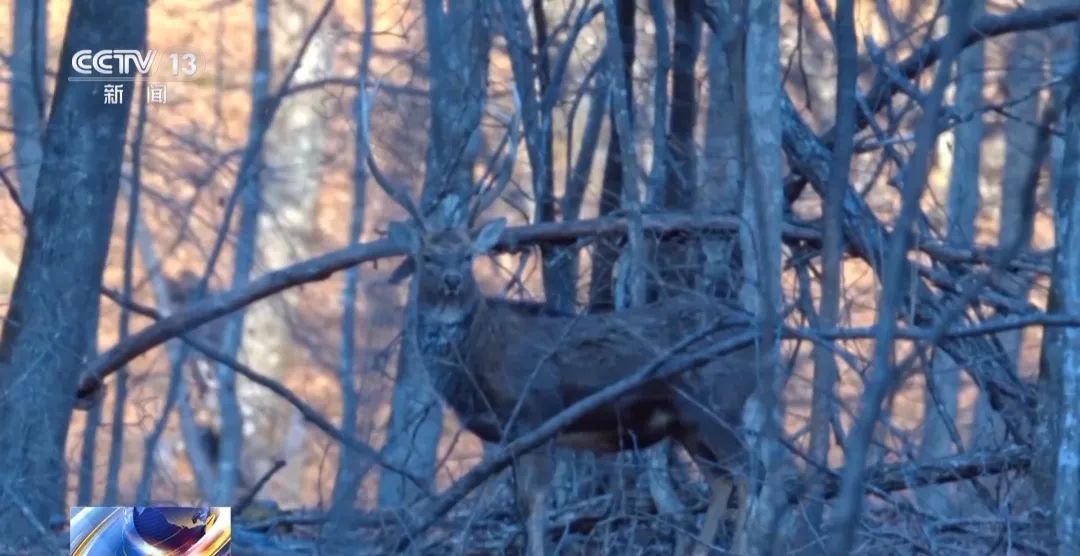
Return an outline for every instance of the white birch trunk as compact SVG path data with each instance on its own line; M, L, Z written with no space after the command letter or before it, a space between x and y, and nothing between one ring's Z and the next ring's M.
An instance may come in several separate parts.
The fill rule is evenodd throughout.
M747 173L742 212L746 225L740 233L745 273L742 295L743 304L757 316L762 333L758 389L747 406L745 418L752 460L756 460L750 479L749 511L745 530L736 532L735 552L746 554L766 554L783 541L775 538L783 500L780 478L783 450L778 437L781 431L783 373L779 372L779 343L775 333L782 299L780 290L781 228L783 221L783 167L781 137L781 82L779 44L779 2L775 0L750 0L747 4L746 67L756 69L746 73L746 111L744 123L744 153Z
M322 181L324 141L328 126L325 104L332 93L324 89L312 89L284 98L267 135L264 151L266 167L261 184L261 205L256 224L256 268L263 271L280 268L312 255L310 242L315 230L315 205ZM247 381L239 381L238 394L245 421L243 471L249 485L257 480L281 457L288 462L262 492L283 504L314 502L302 498L304 492L302 444L305 430L298 423L294 409L275 395ZM296 347L290 327L301 301L301 290L290 289L277 296L252 305L246 311L242 341L242 361L267 376L286 384L288 371L297 364ZM290 61L295 57L314 17L312 6L284 3L272 10L271 31L280 60ZM325 24L314 35L292 80L298 84L327 78L331 74L336 42L332 31Z

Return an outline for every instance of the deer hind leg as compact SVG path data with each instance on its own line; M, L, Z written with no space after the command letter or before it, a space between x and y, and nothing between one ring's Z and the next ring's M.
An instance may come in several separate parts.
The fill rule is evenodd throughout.
M552 446L548 444L520 457L514 467L515 491L518 510L525 522L526 542L525 553L529 556L546 556L548 552L546 529L546 496L553 476L552 457L553 459Z
M705 517L694 551L695 556L707 555L716 538L720 525L729 514L728 503L732 493L740 493L742 481L736 470L740 468L739 462L745 453L739 440L727 423L721 422L706 426L695 426L682 434L681 442L694 459L709 482L710 498ZM695 420L690 422L696 425L706 420L691 413ZM737 514L736 530L741 529ZM745 505L740 497L739 502L740 507Z

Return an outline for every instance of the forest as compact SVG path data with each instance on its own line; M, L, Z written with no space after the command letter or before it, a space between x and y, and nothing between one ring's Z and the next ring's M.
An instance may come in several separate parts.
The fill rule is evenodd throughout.
M310 2L255 0L0 0L0 454L0 554L67 554L71 507L154 505L231 507L231 552L237 554L787 554L1080 555L1080 0L321 0Z

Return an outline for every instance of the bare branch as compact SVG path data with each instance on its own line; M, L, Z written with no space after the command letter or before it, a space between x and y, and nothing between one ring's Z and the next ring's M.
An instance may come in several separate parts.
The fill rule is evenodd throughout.
M381 171L378 167L374 158L369 148L367 159L367 163L372 175L377 184L389 197L407 211L414 220L415 224L422 229L425 227L423 215L417 206L412 200L407 190L404 186L391 182Z

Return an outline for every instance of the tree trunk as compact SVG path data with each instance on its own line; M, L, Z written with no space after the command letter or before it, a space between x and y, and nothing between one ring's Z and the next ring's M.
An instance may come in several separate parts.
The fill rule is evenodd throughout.
M596 243L592 256L592 265L589 292L589 305L591 311L614 308L613 281L614 264L619 252L618 248L613 242L601 240ZM610 108L608 148L602 182L602 188L599 203L599 215L610 214L621 206L623 180L622 159L619 134L615 121L615 109L613 101ZM635 3L631 0L620 0L616 5L620 41L623 49L623 67L626 84L626 106L633 107L634 101L631 71L634 61L634 49L636 34L634 24Z
M699 208L712 214L736 214L741 210L744 184L744 165L740 115L745 105L745 59L744 55L745 31L743 27L731 24L712 32L708 52L708 72L709 96L703 162L704 178L700 185ZM702 238L702 284L704 291L721 299L735 300L742 287L741 270L741 255L736 235L728 233L711 233ZM742 13L742 0L727 3L730 12Z
M857 90L858 50L855 34L854 7L852 0L838 0L836 8L834 39L836 46L837 77L836 82L836 141L833 146L828 186L823 201L823 244L821 258L821 297L817 327L830 330L838 324L843 276L843 232L842 228L844 192L851 173L851 160L853 152L854 119ZM811 399L810 434L810 458L817 464L827 467L838 370L833 344L814 344L814 375ZM819 534L823 515L823 504L818 502L820 490L815 488L809 497L812 501L807 508L809 530L814 535Z
M1008 97L1020 101L1010 106L1009 115L1002 123L1002 131L1004 156L1000 171L1000 194L998 210L999 232L998 245L1008 245L1023 232L1023 224L1015 207L1020 206L1029 170L1033 162L1032 153L1036 141L1037 129L1032 123L1039 120L1040 108L1040 97L1029 93L1041 86L1044 78L1042 67L1046 54L1045 32L1013 33L1006 61L1007 66L1001 78L1002 86ZM981 400L977 403L972 438L978 439L975 446L994 446L1001 442L1004 429L1000 419L989 411L988 404ZM1014 366L1020 363L1023 330L1013 330L998 335L999 341ZM1001 284L1013 295L1026 299L1031 285L1021 277L1012 275ZM1036 0L1025 3L1033 7L1046 3L1046 0Z
M962 53L956 67L956 82L954 109L960 113L977 115L970 120L959 124L953 130L952 168L948 187L946 243L961 249L970 247L974 242L976 217L980 199L979 181L984 124L981 115L985 65L983 44L981 42L970 47ZM932 460L945 457L955 452L957 436L956 420L960 389L960 368L942 349L933 353L932 366L926 376L927 388L924 399L924 417L922 443L919 454L923 460ZM940 485L921 490L921 502L930 510L946 516L950 508L955 506L952 502L953 486ZM985 1L979 1L973 9L974 16L981 15Z
M12 48L9 61L11 71L10 102L11 117L14 130L14 153L21 205L28 213L33 205L42 157L42 125L45 115L46 92L45 87L45 72L47 48L47 0L15 0L13 8L12 33Z
M1066 554L1080 545L1080 328L1070 327L1061 331L1060 356L1056 361L1060 380L1056 402L1059 437L1057 450L1054 498L1054 512L1059 554ZM1062 314L1080 314L1080 200L1077 193L1080 188L1080 63L1072 73L1070 91L1066 105L1065 147L1057 185L1057 201L1055 209L1055 225L1058 236L1053 278Z
M674 44L672 62L672 91L670 115L668 121L666 150L662 159L665 175L663 190L659 193L661 204L665 209L677 211L692 211L696 205L697 183L697 157L694 133L697 120L697 103L695 70L700 49L701 21L690 0L677 0L674 4ZM699 270L696 240L687 234L661 243L656 250L657 275L660 282L649 295L665 295L693 290Z
M248 282L254 265L258 217L261 201L261 194L263 154L262 145L252 143L264 140L261 136L267 124L262 113L268 104L271 58L269 28L270 9L268 0L260 0L254 4L255 34L255 54L252 79L252 110L249 117L248 146L255 149L250 160L250 166L243 168L236 184L241 205L241 214L235 239L232 288L242 287ZM243 447L245 428L243 413L236 387L237 383L234 372L227 365L216 365L216 401L220 422L217 441L217 480L211 499L218 504L231 504L239 487L248 482L243 472ZM221 346L224 353L236 357L242 342L246 309L236 313L227 320L222 335ZM219 233L225 233L229 223L226 219L225 228ZM215 260L211 260L208 265L210 271Z
M430 56L430 80L431 128L424 190L421 196L421 208L432 226L461 226L467 223L469 201L473 188L473 163L479 143L479 126L486 97L489 53L491 44L491 14L487 2L476 0L449 3L449 12L444 12L442 1L427 0L424 5L428 49ZM421 355L416 350L411 288L398 364L398 374L393 397L385 450L386 460L420 477L433 478L438 441L442 432L442 413L441 404L424 371ZM381 507L399 506L413 501L419 493L406 478L383 469L380 481L378 500Z
M1036 490L1042 500L1051 501L1054 493L1059 438L1057 403L1061 386L1061 352L1064 329L1048 327L1044 329L1040 353L1038 383L1038 402L1035 436L1036 451L1031 472ZM1070 45L1080 27L1073 25L1050 30L1052 47L1050 54L1055 76L1067 77L1073 69L1075 50ZM1049 161L1052 188L1059 197L1061 174L1066 171L1064 155L1066 141L1060 136L1054 138ZM1067 116L1067 99L1070 92L1069 80L1065 78L1065 83L1052 88L1050 98L1051 106L1060 107L1057 111L1060 122L1055 122L1055 128L1065 129ZM1062 311L1062 284L1052 278L1048 293L1046 312L1052 314Z
M743 201L744 220L750 224L739 233L746 278L742 294L744 306L757 316L761 333L760 356L761 360L757 390L748 404L745 427L757 438L750 445L751 458L756 462L750 475L749 507L745 530L736 532L735 552L747 554L770 554L773 546L783 546L784 540L776 538L785 500L781 474L784 450L781 444L782 394L786 375L780 371L778 326L780 309L783 302L780 286L781 260L781 229L783 221L782 133L780 103L782 90L779 47L779 2L775 0L750 0L747 4L746 67L754 67L755 71L746 73L746 111L743 122L744 158L747 164L747 185Z
M540 0L533 1L533 16L536 35L535 42L527 21L527 15L521 0L502 0L500 4L503 28L521 111L520 115L525 134L525 142L531 170L532 192L534 200L533 223L554 221L555 215L552 110L543 101L548 91L551 78L546 48L548 42L546 17ZM562 251L549 246L541 246L541 269L546 303L552 308L563 311L572 310L575 303L575 281L564 281L555 259Z
M363 231L367 184L366 162L370 149L370 114L371 98L366 87L373 47L374 21L374 0L363 0L363 25L359 71L360 81L363 85L354 102L354 113L356 132L354 137L353 204L349 235L349 243L358 242ZM356 435L358 413L360 406L355 348L356 344L357 297L359 286L359 266L353 266L345 272L345 284L342 294L342 344L338 371L342 400L342 435L350 438ZM334 483L330 525L338 528L352 512L355 504L361 476L357 471L357 453L342 447L339 452L338 467Z
M146 2L138 1L116 4L77 0L71 5L53 105L44 138L44 154L29 232L0 341L0 390L6 393L0 407L0 467L5 470L0 519L4 524L6 542L20 543L45 534L52 515L63 512L67 481L64 448L79 374L90 347L117 196L126 128L133 97L128 87L120 105L103 105L103 83L69 83L71 56L80 49L140 48L146 35Z
M282 102L266 137L264 173L260 181L261 201L256 222L255 253L258 269L276 269L311 256L311 241L316 225L315 205L322 181L325 136L328 132L328 119L323 108L333 94L323 87L288 95ZM287 465L276 473L262 493L284 504L312 503L304 498L302 443L304 430L296 426L295 409L272 393L248 381L239 381L238 394L245 420L243 468L246 481L250 485L268 471L277 459L285 459ZM252 305L246 310L242 340L242 361L270 378L285 383L289 372L297 363L296 347L291 331L300 298L300 290L290 289L275 297ZM315 10L308 4L281 3L271 13L271 31L279 57L273 66L283 69L296 55L314 20ZM293 78L298 83L314 82L331 75L336 46L333 32L323 24L312 37Z

